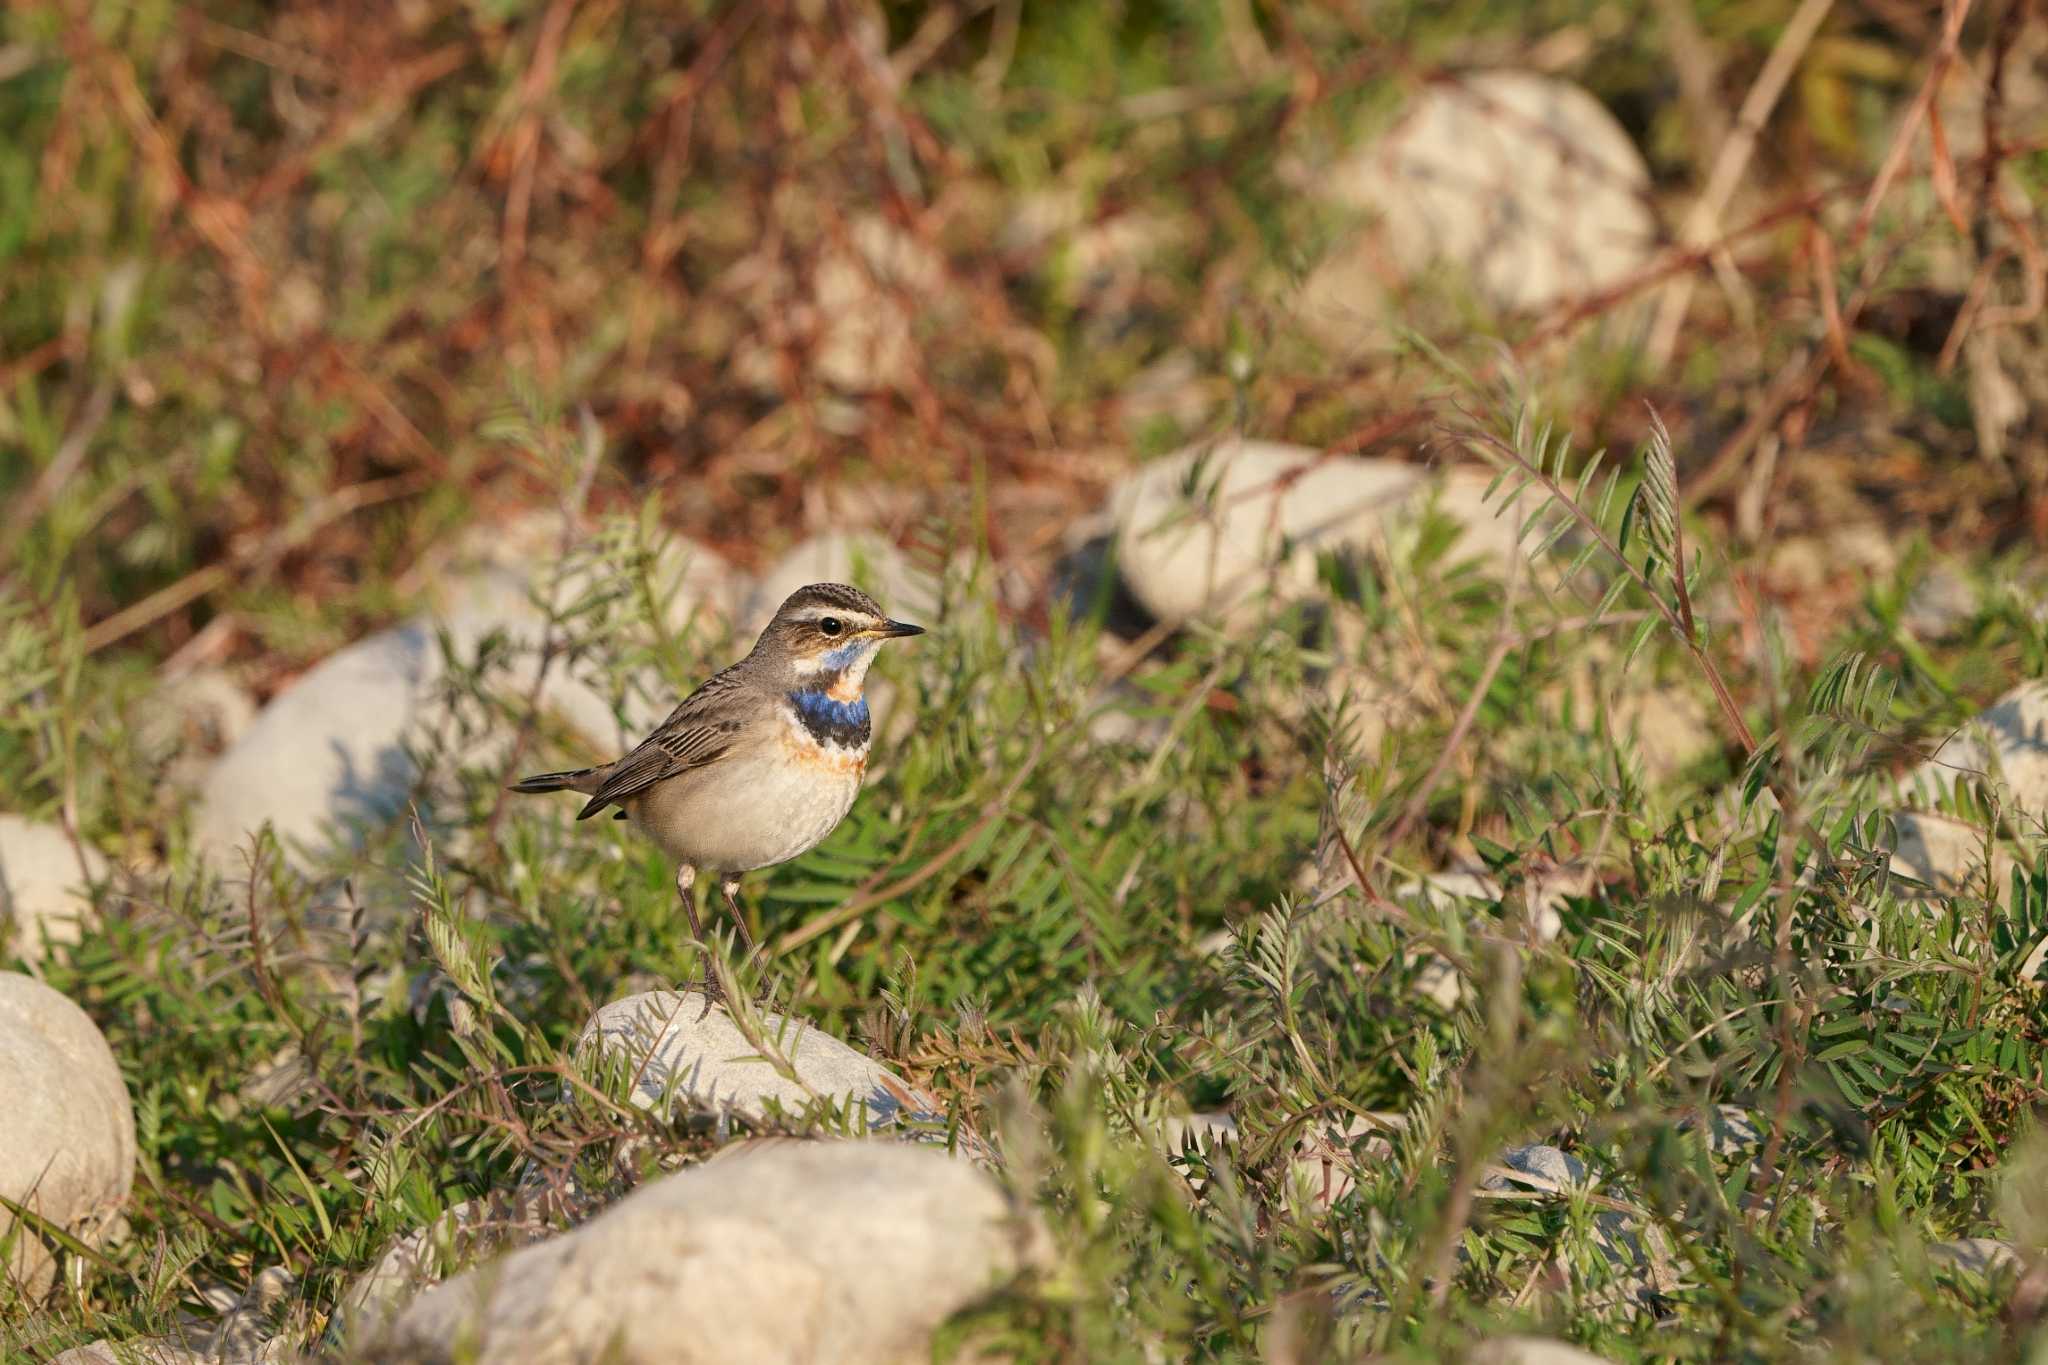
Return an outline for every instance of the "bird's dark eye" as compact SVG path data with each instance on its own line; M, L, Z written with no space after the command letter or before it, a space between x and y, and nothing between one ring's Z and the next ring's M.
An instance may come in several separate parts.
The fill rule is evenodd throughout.
M837 637L843 632L844 628L843 622L838 618L828 616L820 620L818 624L821 632L828 637Z

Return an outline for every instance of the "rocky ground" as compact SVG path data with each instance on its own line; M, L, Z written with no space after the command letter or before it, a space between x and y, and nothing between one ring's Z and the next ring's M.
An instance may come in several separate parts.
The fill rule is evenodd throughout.
M1818 403L1736 447L1745 482L1699 507L1690 482L1736 466L1664 440L1659 418L1597 471L1544 423L1544 399L1599 389L1614 357L1679 366L1691 290L1655 272L1706 229L1663 203L1642 141L1580 83L1502 65L1413 87L1353 142L1293 141L1277 174L1337 225L1298 273L1295 322L1328 362L1432 349L1417 315L1517 338L1500 372L1479 378L1439 351L1426 440L1356 439L1385 409L1324 421L1307 386L1252 412L1248 349L1164 347L1116 387L1096 457L1050 501L1024 476L975 496L821 478L806 532L747 553L704 518L596 506L591 471L624 461L593 419L542 423L561 497L451 517L355 638L281 662L192 637L157 667L112 663L37 611L9 614L6 771L25 795L0 821L0 1348L51 1362L398 1360L1448 1359L1540 1365L1649 1359L2032 1358L2048 1302L2043 985L2048 985L2048 615L2033 541L1913 533L1915 479L1813 459L1781 479L1771 465ZM791 589L849 580L933 633L877 672L875 766L856 814L816 854L746 885L761 957L682 934L666 866L627 830L502 790L515 773L618 752L748 641ZM862 213L803 271L747 255L708 293L747 319L720 372L772 416L732 437L739 455L793 412L818 440L887 439L883 415L931 414L931 353L988 315L928 239ZM1156 304L1150 282L1189 228L1158 205L1105 214L1054 188L1009 202L998 234L1105 353ZM2004 470L2036 458L2045 393L2013 328L1957 342L1886 419L1916 431L1961 394L1943 439ZM2040 197L2026 184L1996 231L2015 259ZM727 1004L684 989L706 952L732 986ZM1713 400L1660 379L1642 395L1698 416ZM1730 257L1710 262L1734 312L1756 307ZM727 507L750 475L739 458L703 502ZM796 333L814 395L787 404ZM1935 252L1928 274L1961 291L1971 272ZM1555 385L1500 386L1525 365Z

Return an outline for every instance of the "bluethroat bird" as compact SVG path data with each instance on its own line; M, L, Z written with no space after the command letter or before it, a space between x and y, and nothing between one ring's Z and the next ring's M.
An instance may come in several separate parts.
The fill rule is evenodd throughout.
M924 633L923 628L889 619L873 599L849 585L819 582L789 595L746 657L703 682L640 744L615 762L578 770L534 775L511 785L517 793L573 791L590 797L577 818L581 821L617 805L616 819L630 819L679 865L675 882L694 937L704 944L694 889L699 874L716 874L723 900L750 955L755 945L735 899L741 873L793 860L821 842L849 811L864 778L871 739L870 711L862 690L866 674L882 642ZM705 948L704 965L706 1008L719 991Z

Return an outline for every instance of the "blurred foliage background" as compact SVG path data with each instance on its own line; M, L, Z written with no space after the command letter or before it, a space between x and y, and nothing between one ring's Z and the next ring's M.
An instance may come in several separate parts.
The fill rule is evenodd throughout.
M1029 564L1133 457L1222 424L1344 451L1419 452L1432 431L1431 376L1405 344L1332 347L1302 325L1304 280L1345 225L1313 183L1330 156L1371 136L1424 84L1464 69L1517 65L1579 82L1615 114L1645 155L1666 250L1625 289L1504 318L1420 288L1398 300L1404 325L1484 372L1504 339L1584 442L1635 443L1652 399L1728 511L1731 466L1762 442L1777 447L1773 531L1853 518L1978 543L2033 543L2046 525L2040 429L1982 409L2037 401L2041 254L2029 206L2042 172L2040 26L2028 3L1968 5L1933 108L1948 119L1935 157L1923 100L1945 21L1940 7L1876 0L1798 7L1789 1L1491 4L684 4L16 4L0 29L0 487L43 593L62 577L103 644L171 654L211 627L203 649L242 661L305 661L395 609L439 535L534 501L538 482L485 422L517 394L553 413L587 404L609 443L599 506L656 495L670 525L749 565L802 531L855 520L907 538L923 517L980 518L997 552ZM1600 321L1727 241L1668 355L1588 341ZM1777 87L1729 188L1710 182L1760 77ZM1710 233L1687 235L1700 198L1720 200ZM2003 348L1987 359L1959 343L1981 331ZM1765 70L1795 28L1796 62Z

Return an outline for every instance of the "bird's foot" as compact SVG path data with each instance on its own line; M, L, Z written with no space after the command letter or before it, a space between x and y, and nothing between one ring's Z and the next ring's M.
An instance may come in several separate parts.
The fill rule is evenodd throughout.
M707 1016L714 1004L724 1005L726 1001L726 992L719 977L713 968L707 951L702 958L701 975L696 987L703 998L703 1008L698 1017L699 1023Z

